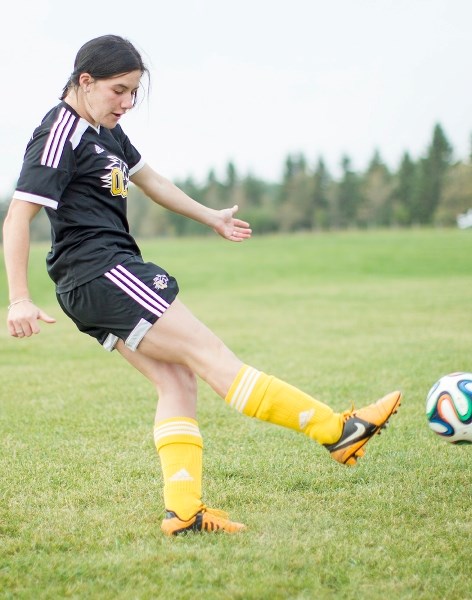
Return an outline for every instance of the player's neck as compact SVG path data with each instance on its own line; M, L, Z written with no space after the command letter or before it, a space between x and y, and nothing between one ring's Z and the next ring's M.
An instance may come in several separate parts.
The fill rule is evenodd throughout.
M69 92L66 96L63 101L74 109L76 113L90 124L90 125L96 129L99 127L99 123L96 122L86 108L85 102L80 98L79 94L76 94Z

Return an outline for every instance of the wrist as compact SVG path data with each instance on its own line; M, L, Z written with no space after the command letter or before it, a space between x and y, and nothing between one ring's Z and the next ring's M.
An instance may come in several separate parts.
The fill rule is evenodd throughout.
M214 229L216 227L220 220L220 211L217 209L209 208L208 211L206 221L206 225L209 227Z
M8 306L8 310L9 310L15 305L24 302L28 302L32 303L32 299L28 297L24 297L22 298L18 298L10 301L10 303Z

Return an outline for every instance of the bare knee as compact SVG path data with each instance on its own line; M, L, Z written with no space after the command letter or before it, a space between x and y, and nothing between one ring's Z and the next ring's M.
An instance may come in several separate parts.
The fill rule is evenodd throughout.
M197 393L197 382L195 374L185 365L169 363L161 363L159 366L159 371L154 382L160 396L165 395L176 395L188 397L196 397Z
M175 364L160 364L159 376L156 382L156 387L158 395L158 401L155 418L156 422L169 418L182 417L196 418L197 394L197 383L196 378L192 371L183 365Z
M127 361L145 376L155 387L159 397L156 418L160 420L177 416L183 416L195 418L197 398L197 384L196 377L190 368L181 364L163 362L145 355L139 349L134 352L125 347L121 339L117 346L118 350Z

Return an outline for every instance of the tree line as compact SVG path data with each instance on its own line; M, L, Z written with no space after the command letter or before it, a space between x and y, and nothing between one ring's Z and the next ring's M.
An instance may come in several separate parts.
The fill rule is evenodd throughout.
M424 155L415 160L409 152L405 152L396 171L390 170L384 162L379 151L375 151L365 172L356 172L348 155L341 157L341 175L336 178L331 175L322 157L311 167L303 154L289 154L285 160L281 182L266 182L250 174L240 177L233 162L227 164L225 176L218 180L214 170L210 171L205 182L199 185L191 177L175 183L193 198L213 208L223 208L238 204L240 216L249 222L256 233L289 232L357 228L428 226L455 226L458 215L472 208L472 165L471 156L464 161L453 161L453 149L440 124L436 124ZM130 191L130 222L141 235L182 235L204 233L205 228L189 220L165 211L156 211L136 188Z
M424 154L416 160L406 151L395 171L389 170L377 149L364 172L354 171L349 155L341 156L341 174L336 178L331 175L322 157L312 167L302 153L288 155L283 166L283 173L280 182L267 182L251 174L240 176L233 162L228 162L224 177L220 180L213 169L209 172L205 182L199 185L191 176L175 183L193 198L213 208L225 208L238 203L240 217L249 221L255 233L264 233L329 230L333 229L426 226L455 226L458 215L472 208L472 161L470 155L466 160L454 161L452 147L441 125L436 123ZM128 206L130 227L136 237L199 235L208 232L204 226L154 205L132 184L129 190ZM44 215L32 223L32 238L38 240L49 239L49 227ZM7 202L0 205L6 210Z

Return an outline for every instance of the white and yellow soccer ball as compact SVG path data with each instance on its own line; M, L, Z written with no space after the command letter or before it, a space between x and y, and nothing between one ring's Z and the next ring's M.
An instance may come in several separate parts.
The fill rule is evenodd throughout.
M430 428L448 442L455 444L472 444L472 373L458 372L443 376L434 384L427 395L426 404L426 414Z

